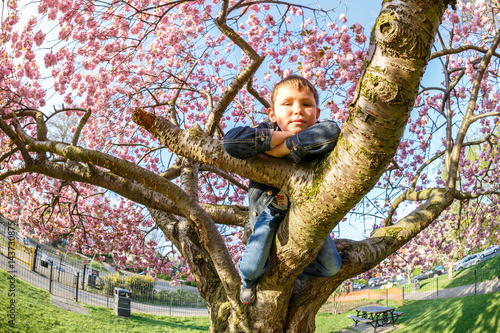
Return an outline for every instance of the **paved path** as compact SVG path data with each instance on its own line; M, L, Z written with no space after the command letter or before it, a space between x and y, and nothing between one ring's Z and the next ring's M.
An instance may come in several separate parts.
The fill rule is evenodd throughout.
M418 300L450 298L484 294L500 291L500 280L497 279L481 282L475 284L462 286L451 288L427 291L421 291L409 293L405 293L404 299Z
M85 315L89 315L88 311L86 309L83 305L71 300L61 297L53 295L51 295L51 300L53 305L57 306L64 309L68 311L72 311L77 313Z

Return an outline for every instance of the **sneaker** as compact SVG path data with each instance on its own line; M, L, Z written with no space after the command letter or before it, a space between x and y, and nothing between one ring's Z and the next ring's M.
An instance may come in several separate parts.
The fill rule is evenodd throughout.
M250 288L246 288L242 285L240 289L240 299L243 304L250 304L254 302L255 300L255 287Z

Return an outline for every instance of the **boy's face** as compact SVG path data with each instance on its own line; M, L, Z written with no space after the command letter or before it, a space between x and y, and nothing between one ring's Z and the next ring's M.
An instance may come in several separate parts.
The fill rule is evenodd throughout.
M281 130L290 132L296 134L310 127L316 123L320 114L320 110L316 105L314 95L309 89L305 88L301 90L291 87L283 86L278 89L273 108L268 108L268 114L271 121L277 123Z

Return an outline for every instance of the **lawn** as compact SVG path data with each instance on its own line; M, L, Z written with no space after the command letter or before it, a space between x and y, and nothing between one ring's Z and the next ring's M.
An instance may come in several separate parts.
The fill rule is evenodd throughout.
M132 313L130 318L117 317L111 309L89 306L85 306L89 312L88 316L67 311L52 305L50 299L50 293L34 287L20 280L16 280L15 298L8 295L8 273L0 269L0 332L36 333L41 332L104 332L108 333L157 332L182 333L187 332L207 332L209 328L209 322L208 317L171 317ZM397 308L405 313L397 323L401 328L397 333L426 333L430 332L449 333L487 333L500 332L500 291L496 293L459 298L418 301L405 301L403 306ZM348 327L354 323L346 315L354 312L345 312L337 316L321 313L316 316L317 333L334 333ZM15 299L16 309L15 327L9 326L6 310L11 299Z
M404 305L397 308L398 311L404 312L403 316L398 320L397 325L402 327L396 331L399 333L426 333L430 332L449 333L493 333L500 332L500 292L495 293L457 298L415 301L409 300L404 301ZM353 324L353 321L346 316L349 314L356 314L352 311L343 313L337 316L323 313L316 316L317 333L337 333Z
M59 333L79 332L133 333L166 332L173 333L196 332L207 332L209 327L209 317L172 317L133 313L130 318L117 317L111 309L84 305L90 314L87 316L64 310L51 304L50 293L30 285L20 280L16 280L15 297L8 296L8 275L6 271L0 269L0 332L18 333L61 332ZM15 327L9 325L6 311L11 299L15 300Z
M420 290L422 291L440 289L444 289L457 287L481 282L496 279L500 274L500 254L497 255L475 265L458 271L455 270L453 279L449 279L447 274L440 275L438 278L431 278L420 281ZM405 287L404 293L409 293L413 291L411 283L408 283ZM418 272L414 274L417 275Z

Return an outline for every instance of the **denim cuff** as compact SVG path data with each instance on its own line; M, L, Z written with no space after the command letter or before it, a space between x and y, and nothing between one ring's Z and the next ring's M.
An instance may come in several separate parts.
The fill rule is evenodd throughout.
M303 147L299 140L299 138L298 134L288 137L285 141L286 147L290 150L290 154L294 162L297 163L301 161L307 154L307 152Z
M274 131L272 129L266 128L256 128L255 143L255 147L256 153L261 153L263 152L272 150L271 140Z

